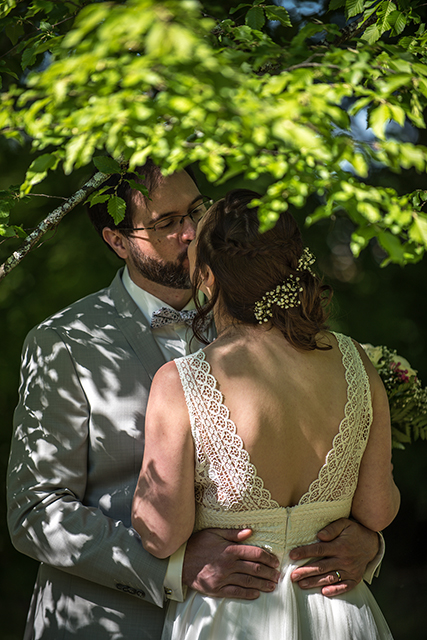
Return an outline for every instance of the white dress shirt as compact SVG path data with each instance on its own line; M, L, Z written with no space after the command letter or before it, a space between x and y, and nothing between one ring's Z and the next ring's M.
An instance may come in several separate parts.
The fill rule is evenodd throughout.
M183 322L175 324L169 324L152 330L153 337L167 361L193 353L205 345L204 345L194 338L192 339L193 334L190 326ZM124 287L137 305L149 323L151 323L152 313L162 307L173 309L172 307L141 288L131 280L127 267L125 267L122 278ZM215 336L214 333L213 322L207 331L208 337L211 341ZM195 303L192 298L190 301L182 310L191 310L195 309ZM203 302L203 295L200 291L200 301Z

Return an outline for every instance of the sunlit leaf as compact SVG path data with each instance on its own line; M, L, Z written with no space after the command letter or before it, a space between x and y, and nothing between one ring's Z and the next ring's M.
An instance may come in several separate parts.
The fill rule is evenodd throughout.
M120 223L123 219L125 215L126 211L126 204L124 200L118 196L114 195L109 197L107 206L108 212L112 217L116 225Z
M265 6L265 11L266 17L270 20L275 21L279 21L283 26L287 26L291 27L292 25L290 18L288 13L284 7L276 6L269 6Z
M427 215L416 214L413 223L409 229L409 234L411 239L417 243L422 244L427 247Z
M16 5L17 4L17 0L2 0L0 8L0 18L2 18L8 14Z
M381 104L371 111L369 115L369 124L376 136L381 139L385 139L385 128L387 124L392 117L392 115L388 104Z
M350 18L362 12L363 8L364 2L363 0L346 0L345 7L346 5L346 10L347 18Z
M381 36L381 32L376 24L372 24L374 25L371 25L366 29L361 37L361 39L365 41L369 44L373 44L378 41Z

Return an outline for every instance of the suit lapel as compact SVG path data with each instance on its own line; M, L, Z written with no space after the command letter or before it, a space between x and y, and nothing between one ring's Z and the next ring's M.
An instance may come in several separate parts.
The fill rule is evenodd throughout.
M111 296L117 312L116 321L116 325L123 334L149 376L152 379L157 371L166 361L160 349L154 339L149 324L140 310L124 287L121 278L122 268L117 274L111 285Z

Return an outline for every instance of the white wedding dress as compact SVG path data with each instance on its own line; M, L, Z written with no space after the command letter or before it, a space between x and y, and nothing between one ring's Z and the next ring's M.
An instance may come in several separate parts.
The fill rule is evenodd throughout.
M280 559L282 576L274 593L263 593L254 601L225 598L210 598L190 589L185 601L169 612L168 629L172 627L172 640L385 640L393 637L376 602L365 583L360 584L348 594L331 598L322 596L319 589L303 590L291 582L290 574L298 565L289 559L289 550L316 541L316 533L327 524L341 517L348 517L357 483L359 465L367 442L372 416L369 380L357 350L351 339L335 333L341 353L348 387L344 417L327 458L317 477L295 507L282 507L272 499L250 460L222 398L203 351L176 360L189 412L196 453L195 475L196 518L195 531L212 527L229 528L251 527L254 532L249 543L271 550Z

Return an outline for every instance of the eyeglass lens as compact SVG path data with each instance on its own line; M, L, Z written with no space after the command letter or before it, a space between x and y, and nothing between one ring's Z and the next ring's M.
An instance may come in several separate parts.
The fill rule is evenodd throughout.
M153 230L162 235L171 235L178 232L183 227L184 219L188 216L197 225L213 201L209 199L204 199L189 212L183 216L170 216L159 221L153 226Z

